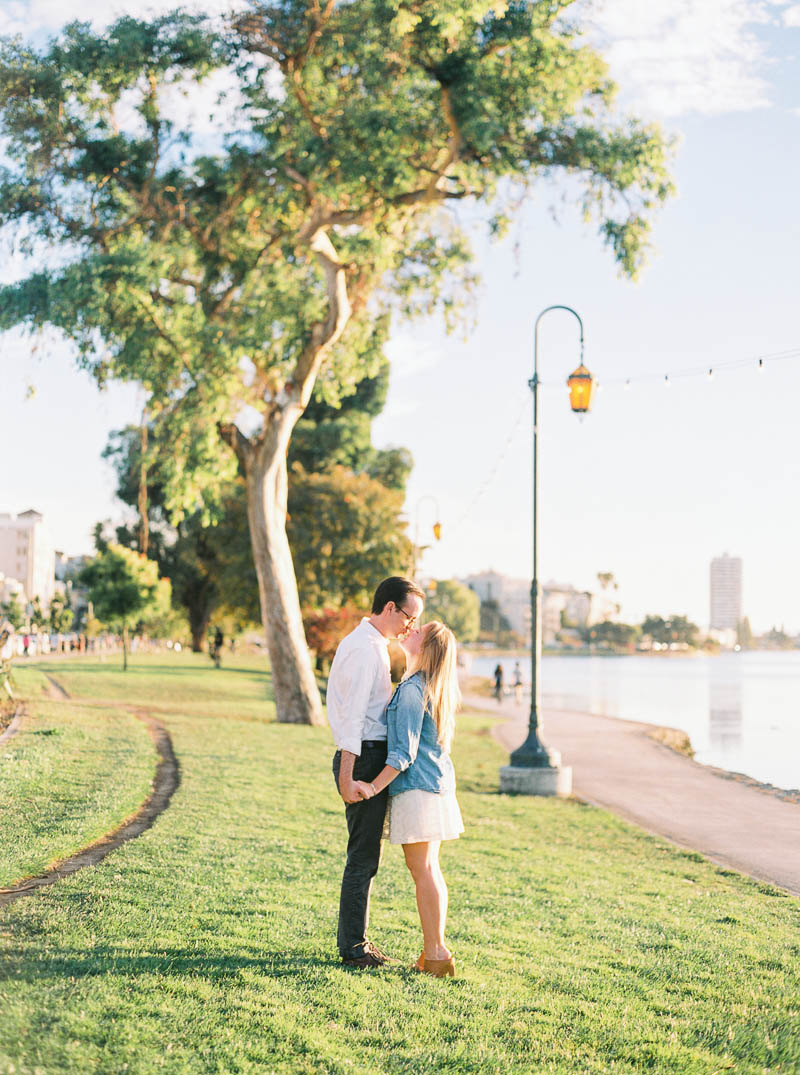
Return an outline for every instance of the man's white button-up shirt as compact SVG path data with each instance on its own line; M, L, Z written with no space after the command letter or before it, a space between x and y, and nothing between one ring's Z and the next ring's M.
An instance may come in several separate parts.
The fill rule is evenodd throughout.
M339 643L331 666L327 689L327 712L336 747L358 756L361 752L362 740L385 740L387 736L385 710L392 694L388 641L366 618Z

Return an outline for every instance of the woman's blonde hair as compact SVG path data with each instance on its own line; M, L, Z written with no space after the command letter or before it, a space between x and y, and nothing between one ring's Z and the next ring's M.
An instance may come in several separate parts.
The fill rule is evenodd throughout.
M458 684L456 659L457 655L456 641L452 632L440 621L433 621L423 626L423 637L416 663L415 671L421 671L425 680L423 706L430 711L436 724L438 740L447 752L450 748L455 726L455 714L461 703L461 696Z

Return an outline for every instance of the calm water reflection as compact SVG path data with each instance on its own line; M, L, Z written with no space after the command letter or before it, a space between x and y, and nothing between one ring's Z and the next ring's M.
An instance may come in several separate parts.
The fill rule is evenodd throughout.
M678 728L689 734L699 762L745 773L783 788L800 788L800 651L685 657L543 657L542 662L542 696L545 706L584 711ZM470 668L474 675L491 675L498 659L478 656ZM515 658L502 658L507 684L511 682ZM521 660L524 681L529 682L530 659Z

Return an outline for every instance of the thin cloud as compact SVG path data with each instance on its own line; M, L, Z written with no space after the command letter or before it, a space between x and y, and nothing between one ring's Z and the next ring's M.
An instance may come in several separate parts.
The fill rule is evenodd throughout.
M612 75L622 88L626 104L632 103L638 111L659 117L674 117L687 114L710 115L756 110L770 105L770 88L766 73L770 63L766 42L758 34L759 29L793 18L800 5L781 12L785 5L771 0L629 0L596 0L585 8L591 26L590 37L610 63Z
M124 15L146 18L163 14L174 10L179 6L186 11L214 16L228 13L239 6L228 0L190 0L180 5L173 0L121 0L107 4L102 3L98 0L11 0L5 0L0 11L0 34L30 37L39 33L54 33L71 21L89 21L97 28L105 26Z
M581 0L575 6L589 23L589 39L601 49L623 91L625 101L641 113L666 118L689 114L714 115L765 108L770 104L770 85L766 76L770 62L766 42L757 32L766 26L800 27L800 3L781 0ZM71 19L89 20L99 29L123 14L144 17L161 14L175 8L175 0L117 0L109 4L93 0L7 0L0 8L0 34L21 34L28 37L42 33L53 33ZM187 0L183 9L218 17L242 6L240 0Z

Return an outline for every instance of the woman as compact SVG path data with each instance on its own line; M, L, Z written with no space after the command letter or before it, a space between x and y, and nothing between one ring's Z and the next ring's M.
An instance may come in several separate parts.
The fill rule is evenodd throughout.
M408 660L407 673L387 707L388 747L387 765L372 782L361 784L361 793L368 798L390 786L389 841L402 844L407 866L414 880L425 947L416 965L418 970L439 977L454 976L455 959L443 940L449 894L439 864L440 841L456 838L465 830L455 795L455 775L449 753L460 696L456 670L456 644L453 634L444 624L435 621L411 632L400 642Z

